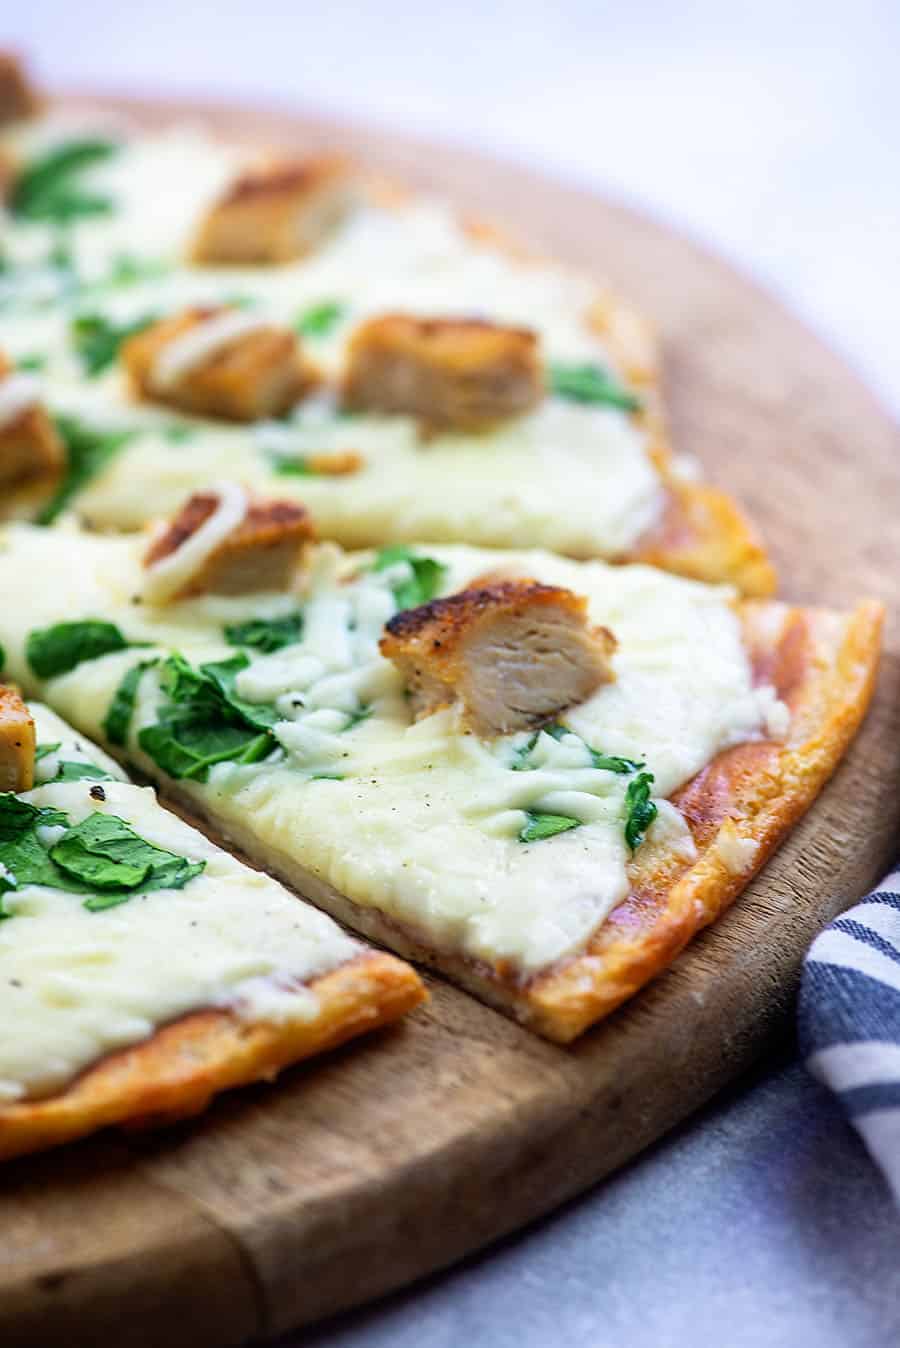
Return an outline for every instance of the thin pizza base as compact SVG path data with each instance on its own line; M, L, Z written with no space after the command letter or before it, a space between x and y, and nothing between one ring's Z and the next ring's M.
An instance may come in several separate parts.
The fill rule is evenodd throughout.
M271 1080L284 1068L395 1021L422 1001L425 993L415 973L391 954L367 952L307 984L317 995L321 1008L313 1021L248 1022L225 1010L199 1009L159 1029L150 1039L101 1059L60 1092L44 1098L0 1106L0 1159L7 1159L77 1139L109 1125L155 1126L202 1113L217 1092L263 1079Z
M436 968L482 999L550 1040L566 1044L611 1012L672 963L694 934L715 920L736 899L817 796L838 765L862 722L874 689L880 649L883 605L866 600L848 615L753 600L741 606L745 636L759 679L771 682L792 713L792 729L788 743L752 742L723 752L672 798L689 821L699 855L690 866L680 861L649 875L634 867L632 893L599 927L582 953L524 980L509 969L435 951L426 933L352 901L280 849L261 848L250 832L231 823L224 832L214 815L204 814L197 801L167 784L168 797L191 817L352 929L410 959Z

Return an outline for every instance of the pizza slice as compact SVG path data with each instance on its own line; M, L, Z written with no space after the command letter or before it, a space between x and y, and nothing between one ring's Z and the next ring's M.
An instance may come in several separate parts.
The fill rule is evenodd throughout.
M432 964L481 997L551 1039L568 1042L666 966L686 942L739 894L831 774L859 725L871 694L880 644L881 607L868 601L847 614L754 600L646 567L581 563L547 554L434 545L347 554L331 543L318 544L277 504L251 500L243 488L222 482L145 538L88 535L10 525L0 541L0 634L8 673L188 805L211 829L341 920L411 958ZM280 586L264 558L280 547Z
M157 803L153 789L132 785L116 762L38 702L26 705L10 685L0 685L0 1012L7 1030L0 1048L0 1159L42 1149L114 1124L153 1124L198 1113L219 1090L276 1075L282 1068L398 1018L425 995L415 972L392 956L369 950L272 879L240 863Z
M8 165L5 269L0 281L8 369L0 377L0 481L4 480L4 438L14 434L25 404L51 414L67 460L63 473L49 473L38 444L4 493L0 513L51 522L70 509L97 530L131 530L175 509L187 493L224 477L303 503L314 511L321 534L352 548L428 539L512 548L539 545L573 557L644 561L703 580L728 580L749 596L772 593L775 573L756 532L730 497L697 479L697 465L672 454L664 423L656 345L648 323L593 278L531 255L441 203L384 186L337 156L263 155L176 126L147 135L99 112L66 118L52 108L42 116L17 122L0 137Z

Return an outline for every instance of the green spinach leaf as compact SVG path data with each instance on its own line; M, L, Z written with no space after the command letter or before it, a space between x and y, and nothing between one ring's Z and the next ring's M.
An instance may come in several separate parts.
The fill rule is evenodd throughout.
M518 836L519 840L526 843L540 841L580 826L581 821L570 816L530 811L526 811L526 822L523 826Z
M295 330L303 336L317 338L328 336L344 316L345 306L337 301L332 300L322 302L303 311L295 320Z
M373 571L380 572L399 562L408 562L413 572L409 579L401 580L393 585L393 592L400 611L419 606L432 600L440 589L447 571L445 565L430 557L419 555L407 545L392 545L380 549L373 564Z
M225 637L230 645L255 649L266 654L272 653L300 641L303 628L303 616L300 612L282 617L271 619L253 619L243 623L231 625L225 628Z
M104 371L117 359L120 347L126 339L144 330L157 320L157 315L147 314L125 323L116 323L100 312L78 315L71 321L70 328L72 342L88 376L95 377Z
M650 789L655 777L651 773L641 772L628 785L625 800L626 811L625 834L626 843L633 853L644 840L646 832L657 816L658 808L650 798Z
M139 745L171 777L206 781L210 767L219 762L254 763L267 756L277 745L270 729L280 718L273 705L250 703L237 695L236 676L250 664L248 657L242 653L226 661L214 662L195 668L180 655L172 655L163 665L160 683L168 698L159 712L159 722L140 731L138 738Z
M559 397L582 403L611 405L628 411L638 411L642 405L641 400L619 382L611 372L595 364L570 365L557 363L549 366L549 383L551 391Z
M136 892L144 893L164 888L179 889L205 869L205 862L193 862L146 842L120 817L95 812L68 831L50 850L50 858L62 871L87 888L104 891L87 899L84 906L91 911L99 911L127 901Z
M124 445L137 433L123 430L116 431L102 430L90 426L74 417L59 414L54 419L56 427L66 447L67 463L62 479L53 496L38 517L38 523L46 525L54 522L73 497L98 475Z
M65 141L40 155L25 166L14 182L8 205L12 214L22 219L67 223L80 216L108 213L112 208L112 200L104 195L86 192L79 187L78 180L82 171L111 157L119 149L115 142L94 138L83 138Z
M145 643L134 643L127 640L116 625L102 620L89 619L80 621L65 622L41 629L35 629L29 634L26 644L26 658L35 675L43 680L68 672L83 662Z
M159 663L157 659L139 662L126 671L118 686L102 723L102 727L105 737L112 744L122 746L126 745L128 732L134 711L139 685L144 672Z

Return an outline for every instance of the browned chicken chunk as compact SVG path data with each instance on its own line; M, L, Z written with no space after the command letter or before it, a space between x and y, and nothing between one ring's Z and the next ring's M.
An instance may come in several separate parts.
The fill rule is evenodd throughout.
M17 792L30 790L34 784L35 749L36 745L35 728L31 715L16 689L8 685L0 685L0 792Z
M446 429L477 431L532 409L543 395L543 379L537 335L530 330L505 327L475 319L420 318L402 314L387 314L362 324L351 339L342 393L344 404L351 409L416 416L425 432Z
M13 370L6 358L0 352L0 488L31 484L52 484L60 474L66 459L65 447L50 417L40 401L39 392L33 376Z
M536 727L588 698L602 684L612 679L611 659L616 642L609 630L588 624L587 599L566 589L525 579L504 581L476 589L469 589L398 614L388 623L379 648L402 672L417 719L458 700L468 727L487 738Z
M346 160L338 156L321 156L304 160L279 161L242 174L210 210L202 222L193 249L193 260L198 263L233 263L248 264L285 262L313 251L350 211L356 199L356 182Z
M317 385L319 376L302 351L294 333L257 319L243 310L224 308L194 308L153 324L124 342L121 358L138 397L163 403L196 414L243 422L281 416Z
M0 51L0 126L33 115L40 109L41 101L26 75L22 63L13 53Z
M153 541L143 559L148 575L157 579L175 576L171 591L160 590L160 598L180 599L207 593L232 595L285 589L290 586L305 544L315 536L309 513L303 507L286 501L260 501L248 499L243 517L222 537L214 540L209 550L201 549L184 571L178 563L190 555L181 551L194 540L220 507L220 496L211 491L192 495L162 534Z

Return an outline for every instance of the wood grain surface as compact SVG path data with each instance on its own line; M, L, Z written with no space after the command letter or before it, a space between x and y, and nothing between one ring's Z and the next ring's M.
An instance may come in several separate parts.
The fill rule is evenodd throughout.
M439 1268L547 1211L608 1173L696 1108L763 1051L790 1004L802 955L815 931L880 877L896 845L900 823L900 529L900 440L896 428L845 366L770 298L722 262L657 223L580 191L470 153L281 112L131 103L149 123L188 111L231 131L306 147L338 143L418 186L438 188L550 252L608 278L656 318L661 329L676 445L700 455L712 479L727 485L750 508L769 538L788 598L844 605L867 593L889 603L887 652L875 704L854 749L818 803L731 912L690 947L664 977L571 1049L554 1048L438 980L432 982L432 1002L401 1027L286 1073L277 1086L251 1088L222 1099L201 1120L158 1134L117 1134L4 1167L0 1180L0 1344L114 1345L118 1348L225 1348L347 1308Z

